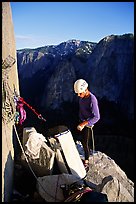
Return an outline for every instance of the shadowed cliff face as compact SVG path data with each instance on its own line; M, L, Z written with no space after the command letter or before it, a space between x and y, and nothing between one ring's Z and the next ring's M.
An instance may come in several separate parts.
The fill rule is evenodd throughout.
M104 97L109 101L115 102L120 108L127 118L134 119L134 63L134 40L132 35L124 35L122 36L114 36L106 37L98 43L94 51L90 57L88 61L89 73L89 77L86 77L90 83L91 88L96 94L100 99Z
M98 43L72 40L60 44L56 46L47 46L35 49L20 50L17 52L21 94L27 101L29 103L37 109L43 114L47 116L49 125L61 123L62 120L67 125L72 125L78 121L78 99L73 90L73 85L76 79L83 78L88 81L91 92L97 96L100 108L101 118L99 123L101 132L104 126L109 126L110 131L113 125L113 130L117 129L123 125L124 130L124 124L132 127L132 122L134 118L134 70L133 66L134 38L133 34L126 34L121 36L115 35L107 36Z

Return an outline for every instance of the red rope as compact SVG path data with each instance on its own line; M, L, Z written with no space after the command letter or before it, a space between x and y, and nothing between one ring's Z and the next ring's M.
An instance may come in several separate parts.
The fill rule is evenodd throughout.
M27 105L27 107L31 109L38 117L38 118L44 120L45 121L47 120L43 118L41 114L37 113L35 109L27 103L26 103L22 97L20 97L19 100L21 102L26 105Z

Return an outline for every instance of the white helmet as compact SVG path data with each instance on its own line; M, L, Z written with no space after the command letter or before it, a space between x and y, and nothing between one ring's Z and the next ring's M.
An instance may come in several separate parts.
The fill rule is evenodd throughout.
M87 88L88 87L88 83L84 80L82 79L78 79L74 84L74 89L75 93L80 93L84 92Z

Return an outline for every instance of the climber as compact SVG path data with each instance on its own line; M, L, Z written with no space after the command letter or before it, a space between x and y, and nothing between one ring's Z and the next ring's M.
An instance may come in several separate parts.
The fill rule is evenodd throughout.
M81 133L82 137L81 138L81 142L83 146L85 155L84 165L87 172L89 169L89 164L90 146L90 140L92 136L92 132L91 129L94 125L100 118L98 103L97 99L94 94L91 93L88 88L88 83L83 79L78 79L74 84L74 90L76 94L77 92L79 99L79 116L80 122L77 128Z

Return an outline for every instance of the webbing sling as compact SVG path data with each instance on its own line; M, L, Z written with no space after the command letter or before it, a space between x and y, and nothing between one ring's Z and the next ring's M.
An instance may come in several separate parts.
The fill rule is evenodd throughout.
M46 122L46 120L47 119L43 118L44 117L40 114L31 106L21 97L19 97L19 101L23 103L24 104L35 113L38 117L40 119Z

